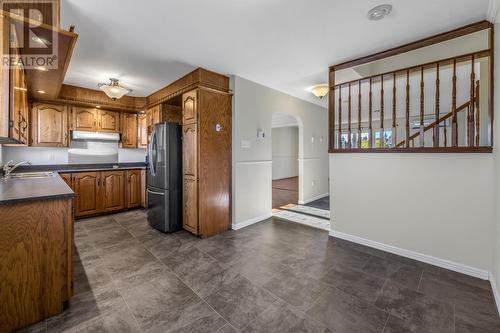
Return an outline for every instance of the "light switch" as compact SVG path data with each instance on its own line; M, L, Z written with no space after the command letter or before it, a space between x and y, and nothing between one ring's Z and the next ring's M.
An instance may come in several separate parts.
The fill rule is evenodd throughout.
M257 132L257 139L259 140L263 140L265 137L265 133L262 129L258 129Z
M314 144L315 142L315 138L313 135L311 138L311 143Z

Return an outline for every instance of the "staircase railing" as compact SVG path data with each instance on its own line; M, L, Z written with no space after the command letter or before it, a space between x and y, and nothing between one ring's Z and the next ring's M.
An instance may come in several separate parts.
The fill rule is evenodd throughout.
M487 21L467 26L378 53L334 65L329 68L329 90L328 94L329 126L329 153L354 152L491 152L493 139L493 58L493 26ZM474 38L481 38L482 46L464 47L468 52L457 56L452 52L446 52L451 57L439 59L433 58L441 53L423 49L442 43L447 43L463 36L469 36L479 32ZM426 63L416 63L426 51L430 62ZM458 101L468 101L457 106ZM479 82L481 82L481 104Z
M450 111L450 112L440 117L438 121L435 121L424 127L423 132L419 131L411 135L406 139L399 142L395 147L409 147L409 142L411 142L414 147L414 140L421 135L426 132L439 126L440 124L448 119L453 117L455 111ZM467 101L456 109L457 114L465 110L469 110L470 102L471 101ZM447 136L445 134L445 141L444 145L446 146L446 140ZM479 145L479 141L477 144Z

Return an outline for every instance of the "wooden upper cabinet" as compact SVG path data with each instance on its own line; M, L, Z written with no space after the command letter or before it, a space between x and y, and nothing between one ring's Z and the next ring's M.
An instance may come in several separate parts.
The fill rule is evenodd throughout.
M55 105L35 103L32 108L31 113L31 146L56 147L68 147L68 116L67 107L62 105Z
M73 116L72 129L78 130L89 131L97 131L116 132L120 132L120 113L118 112L88 108L74 107L73 110Z
M9 73L9 69L5 66L0 66L0 137L9 137L9 79L10 81ZM8 53L9 45L9 34L8 23L6 19L4 19L3 15L0 11L0 54L3 55Z
M137 114L131 113L122 113L121 130L122 128L122 137L121 139L123 148L137 148L138 142L138 121Z
M121 210L125 208L125 171L107 171L101 173L101 181L103 197L103 211L108 212L110 211Z
M21 144L26 145L28 144L29 121L29 111L27 89L25 78L25 74L23 66L19 65L10 70L10 125L10 137L16 140Z
M73 182L74 190L76 194L75 199L75 216L80 216L93 215L99 213L101 210L102 203L101 196L101 187L100 172L81 172L73 174Z
M160 122L161 120L161 105L157 105L152 108L152 125L154 125Z
M147 114L139 114L138 117L138 130L137 128L138 136L138 148L147 148L148 142L148 119Z
M157 105L155 106L150 108L146 111L147 117L147 122L148 128L147 126L148 141L149 143L149 137L151 134L153 130L153 128L155 124L160 122L161 120L161 105Z
M100 131L119 132L120 130L120 113L118 112L100 110L99 113L99 122L98 127Z
M184 94L182 98L182 105L183 125L185 125L195 123L197 120L197 90L194 90Z
M73 117L72 128L76 130L87 130L92 131L98 129L98 125L97 121L98 117L98 110L96 109L83 108L79 107L73 107Z
M126 194L126 208L132 208L141 206L142 200L142 177L141 170L126 170L126 182L127 180L126 189L127 187Z

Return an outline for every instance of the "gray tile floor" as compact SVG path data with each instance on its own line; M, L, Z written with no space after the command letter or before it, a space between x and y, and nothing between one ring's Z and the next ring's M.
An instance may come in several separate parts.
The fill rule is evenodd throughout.
M325 196L327 197L324 197L306 204L304 205L307 206L330 211L330 196Z
M52 332L295 332L500 332L500 322L488 282L476 279L387 253L329 237L327 232L274 218L237 231L232 231L204 240L198 239L185 232L167 235L152 230L148 225L143 211L133 211L110 216L79 221L75 225L75 238L77 249L75 276L75 293L66 312L31 327L27 331Z

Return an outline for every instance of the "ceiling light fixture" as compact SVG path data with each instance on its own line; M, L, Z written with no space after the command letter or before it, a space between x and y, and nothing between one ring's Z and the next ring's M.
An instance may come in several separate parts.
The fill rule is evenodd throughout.
M43 90L37 90L37 92L41 94L45 94L46 92Z
M392 5L388 4L383 4L375 7L370 10L367 15L368 19L372 21L376 21L380 20L384 18L391 13L392 9Z
M132 90L119 85L118 83L118 79L110 78L110 83L108 84L103 83L99 83L98 86L107 96L114 100L120 99L121 98L125 95L131 92L132 92Z
M318 84L320 85L316 85L311 88L311 92L318 98L321 99L328 94L328 92L329 88L327 84Z

